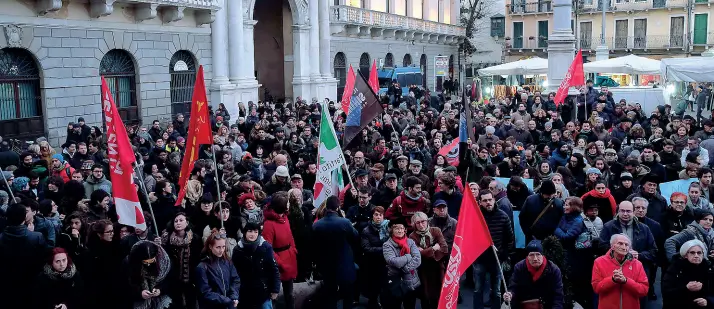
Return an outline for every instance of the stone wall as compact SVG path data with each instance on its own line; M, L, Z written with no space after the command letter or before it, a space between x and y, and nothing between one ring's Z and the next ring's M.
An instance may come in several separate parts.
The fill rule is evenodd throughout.
M83 116L89 125L101 126L102 118L101 112L99 67L104 54L113 49L122 49L127 51L134 57L137 86L137 103L143 123L148 123L155 119L169 119L171 111L169 62L175 51L186 50L192 53L199 64L204 65L206 84L210 84L211 72L211 52L210 33L190 33L178 31L144 31L128 24L125 29L108 29L79 27L75 28L37 25L4 25L0 28L17 27L22 31L18 41L5 34L7 29L1 29L0 48L9 47L17 47L26 49L34 55L40 69L43 109L43 115L45 119L45 129L52 145L58 146L64 142L67 123Z

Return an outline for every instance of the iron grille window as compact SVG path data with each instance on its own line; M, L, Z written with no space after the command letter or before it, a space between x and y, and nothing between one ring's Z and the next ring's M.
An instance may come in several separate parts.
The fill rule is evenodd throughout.
M123 50L114 49L109 51L102 59L100 65L100 75L104 77L112 94L116 105L123 120L130 123L134 124L139 122L139 117L136 96L136 73L133 59L129 53Z
M0 131L4 137L13 138L26 138L44 135L44 123L42 117L42 104L40 86L39 69L32 55L27 50L16 48L5 48L0 50Z
M427 86L427 67L428 69L427 62L427 56L424 54L422 54L420 60L420 66L422 74L422 87L426 88Z
M193 56L189 51L182 50L177 52L171 57L169 69L171 78L170 85L171 104L172 116L180 113L186 116L190 116L190 109L193 93L196 76L196 64Z
M360 58L359 70L361 75L367 80L369 79L370 72L371 68L370 57L368 53L363 53Z
M338 81L337 89L338 101L340 101L346 82L346 59L344 53L340 52L335 55L333 66L334 72L334 76Z
M410 54L405 54L404 58L403 59L403 66L406 67L410 66L412 63L412 59Z
M384 67L388 67L390 68L394 67L394 59L392 53L388 53L385 58Z

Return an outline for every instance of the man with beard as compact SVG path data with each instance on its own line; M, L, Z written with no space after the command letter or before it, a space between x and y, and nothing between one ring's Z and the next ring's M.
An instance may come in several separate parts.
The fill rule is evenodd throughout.
M86 160L89 160L90 158L88 154L88 151L86 143L82 142L81 142L77 144L77 151L72 157L69 161L71 166L75 168L76 169L81 168L82 163Z
M660 163L665 167L665 174L666 179L678 179L678 173L682 170L681 159L680 155L674 151L674 143L671 139L666 139L663 143L663 150L658 153L660 159Z
M87 131L87 135L84 135L82 130L82 126L78 123L70 123L71 129L69 127L67 131L67 136L65 144L62 146L66 147L71 142L86 142L89 134Z
M680 161L684 167L686 165L685 160L688 154L692 153L697 156L697 160L700 164L700 166L709 166L709 154L707 150L699 146L699 140L695 137L689 137L687 141L687 145L682 152Z
M422 184L418 177L409 176L406 180L405 190L400 193L393 201L385 213L385 217L390 220L403 220L407 222L407 229L410 234L414 230L409 219L417 212L429 213L429 208L430 202L428 198L424 196L422 189Z
M516 141L522 143L527 146L528 145L533 144L534 140L532 137L530 132L525 130L525 124L523 120L516 120L514 128L508 131L508 136L512 136L515 137Z
M508 155L508 160L505 161L498 164L498 166L500 173L500 177L508 178L512 176L518 176L522 170L521 163L521 159L520 152L514 149L508 152L507 157Z
M661 224L665 222L666 216L667 202L665 198L657 192L657 189L659 178L651 174L647 174L641 181L642 187L641 191L633 194L626 199L631 202L636 197L640 197L646 199L648 203L647 217L653 219Z
M29 179L29 175L32 171L33 167L33 157L31 153L27 152L23 152L20 156L21 163L18 167L13 173L16 178L23 177L28 177Z
M536 144L540 142L541 136L542 133L538 130L536 128L536 123L534 120L530 120L529 122L528 120L528 133L531 135L532 143Z
M485 171L485 168L491 164L490 158L489 157L488 148L484 147L478 147L477 154L474 158L474 151L464 147L463 155L461 149L460 150L460 158L463 156L463 159L460 159L461 162L457 168L460 173L464 174L468 172L468 175L465 175L467 182L473 182L477 181L482 178Z
M524 158L521 163L522 168L527 168L531 167L536 169L537 171L540 167L540 164L542 160L540 156L541 155L535 154L533 150L529 148L524 151Z
M384 177L384 187L378 190L378 192L373 196L372 200L375 205L384 207L385 208L389 208L389 206L392 202L399 194L397 183L397 176L392 173L386 173Z
M425 174L421 173L422 165L421 161L415 160L411 160L408 171L402 178L402 187L407 189L406 180L411 176L418 178L422 184L422 189L426 192L432 192L429 184L431 181L429 177Z
M500 139L504 139L504 140L508 137L508 133L513 127L512 121L512 117L508 115L507 115L503 117L503 122L500 126L496 131L496 137L497 135Z
M83 183L85 191L85 198L89 199L92 193L96 190L101 189L112 195L112 183L106 179L104 175L103 168L100 164L94 164L91 168L91 175L85 179L87 180Z
M649 168L651 173L656 175L660 178L660 183L667 181L665 168L660 162L659 164L660 159L651 144L646 144L643 149L642 153L640 157L641 164Z
M548 148L552 151L553 151L560 148L562 144L561 137L562 133L561 131L557 129L553 129L550 134L550 140L547 144Z
M521 120L525 122L527 122L531 120L531 115L527 112L526 107L523 103L519 103L521 104L518 104L518 109L517 111L512 113L510 116L514 121Z
M56 154L52 156L50 167L51 167L50 176L58 176L62 178L65 184L66 183L71 180L71 175L74 173L75 169L70 166L68 162L65 161L63 155Z
M586 122L582 123L580 132L577 134L574 140L582 139L586 140L587 143L596 142L598 139L594 132L591 131L591 125L589 122Z
M365 156L363 152L361 151L356 151L352 157L352 161L349 170L354 171L361 169L367 170L367 166L365 160Z
M541 183L540 193L531 195L526 199L519 215L519 219L526 239L535 239L542 240L553 234L559 223L564 211L563 201L559 198L555 198L556 190L555 184L551 180L547 180Z

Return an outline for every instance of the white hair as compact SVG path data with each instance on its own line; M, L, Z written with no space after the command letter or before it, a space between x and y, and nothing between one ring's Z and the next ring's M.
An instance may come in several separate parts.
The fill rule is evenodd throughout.
M704 259L707 259L707 246L699 240L697 239L693 239L686 242L681 246L679 251L680 255L684 258L692 247L700 247L702 250Z
M411 220L413 225L416 225L416 222L420 220L421 219L428 220L428 216L423 212L416 212L416 213L412 215Z
M635 202L641 202L643 203L645 208L648 208L649 202L647 199L640 197L634 197L632 200L633 206Z
M614 245L619 237L622 237L628 240L628 243L632 244L631 243L630 237L625 234L619 233L620 234L615 234L611 236L610 241L610 245Z

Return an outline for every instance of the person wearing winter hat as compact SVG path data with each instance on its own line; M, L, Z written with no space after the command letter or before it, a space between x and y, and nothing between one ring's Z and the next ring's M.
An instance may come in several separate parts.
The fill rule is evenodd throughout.
M381 299L383 308L401 308L403 302L406 308L414 308L416 301L417 294L416 289L421 284L417 270L421 263L421 254L415 242L411 238L407 237L407 229L408 225L404 217L400 217L389 221L390 238L383 244L383 256L387 266L387 275L389 278L400 277L403 286L407 287L406 293L400 297L396 297L387 291L383 291Z
M486 126L484 135L480 135L477 141L479 148L484 148L489 143L494 143L494 144L499 141L499 137L495 135L496 129L492 126Z
M562 200L555 197L556 189L555 185L550 179L541 183L540 193L531 195L526 199L519 215L519 219L521 223L526 239L538 239L542 240L549 236L554 234L554 232L557 227L564 212L564 204Z
M275 173L270 178L267 182L265 186L265 190L266 194L270 195L276 192L281 191L288 191L291 187L289 179L290 175L287 167L281 165L277 167Z
M531 240L526 247L527 256L525 259L515 264L508 289L503 296L504 300L513 304L517 304L524 308L524 305L529 304L535 308L564 308L564 295L561 272L557 265L552 262L547 260L543 253L543 248L540 240Z
M714 241L709 236L712 232L712 224L714 220L714 215L710 210L702 209L696 209L694 212L694 221L679 233L667 239L664 243L664 248L667 259L671 262L673 261L683 245L685 243L692 240L699 239L706 240L705 246L711 249L705 253L705 255L714 258Z
M276 300L280 290L281 282L280 280L278 266L274 258L274 248L261 235L261 228L258 223L250 222L243 227L242 232L244 236L238 243L234 249L231 257L241 281L239 296L241 307L252 308L263 308L268 307L272 300Z
M694 239L686 242L681 246L678 256L663 276L662 282L663 300L663 308L707 308L711 307L711 302L714 295L710 290L710 285L709 270L711 263L707 257L707 253L708 247L699 240Z
M523 169L521 165L521 155L519 151L515 149L511 149L513 150L508 151L507 155L508 159L498 164L498 166L500 173L500 177L509 178L512 176L516 176L520 175Z
M29 190L29 183L30 179L26 177L19 177L15 178L11 186L12 186L13 192L20 192Z
M56 154L51 157L51 161L50 168L51 166L50 176L58 176L62 178L65 183L69 182L71 179L71 175L74 173L75 169L71 167L69 163L65 161L64 157L60 154Z

